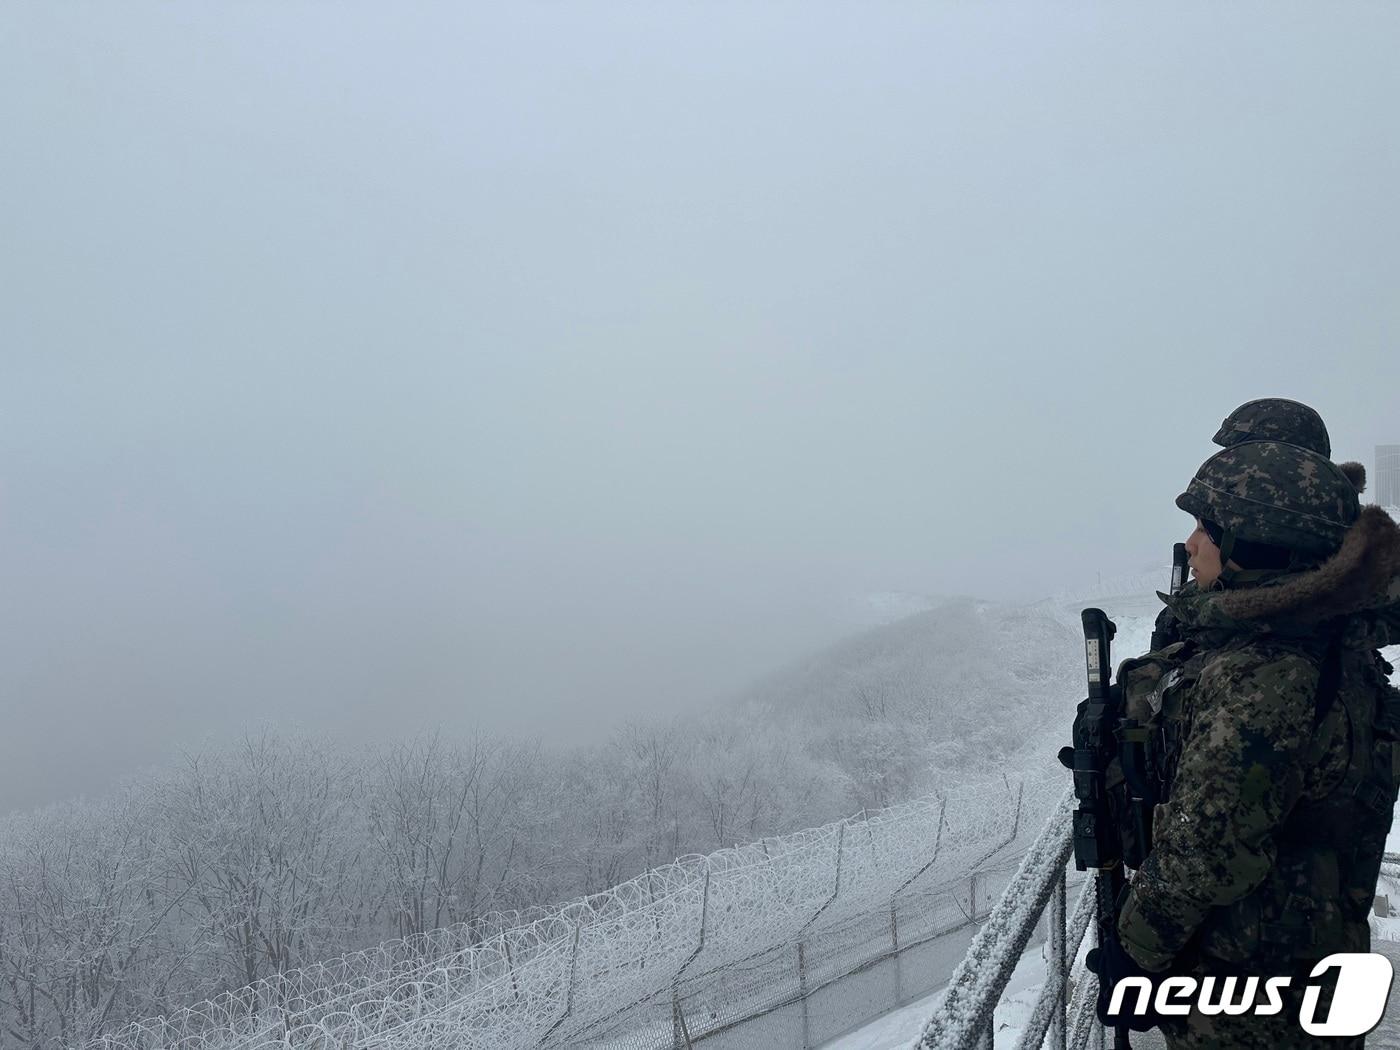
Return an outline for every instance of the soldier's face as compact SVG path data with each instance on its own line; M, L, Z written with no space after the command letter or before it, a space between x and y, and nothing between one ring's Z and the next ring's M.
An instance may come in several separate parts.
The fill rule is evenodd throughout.
M1200 589L1207 589L1219 578L1222 568L1219 549L1210 538L1198 517L1195 521L1195 529L1188 537L1185 544L1189 559L1189 565Z

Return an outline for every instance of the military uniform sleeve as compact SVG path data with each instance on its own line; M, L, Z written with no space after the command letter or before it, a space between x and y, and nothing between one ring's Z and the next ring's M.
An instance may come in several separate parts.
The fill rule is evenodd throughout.
M1153 848L1134 879L1118 921L1122 945L1139 964L1150 970L1163 970L1184 946L1211 907L1230 904L1253 890L1265 877L1277 857L1272 836L1302 794L1304 752L1311 736L1318 672L1312 661L1293 653L1268 653L1252 647L1224 654L1203 667L1191 704L1192 720L1179 762L1170 802L1162 807L1154 828Z

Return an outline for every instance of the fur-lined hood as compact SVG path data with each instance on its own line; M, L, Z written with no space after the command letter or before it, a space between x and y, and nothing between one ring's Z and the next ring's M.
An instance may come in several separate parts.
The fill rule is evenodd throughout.
M1364 506L1336 554L1314 570L1281 574L1252 587L1203 592L1188 592L1167 600L1176 615L1188 626L1286 635L1315 634L1323 624L1348 621L1348 645L1382 646L1400 642L1400 526L1379 506Z

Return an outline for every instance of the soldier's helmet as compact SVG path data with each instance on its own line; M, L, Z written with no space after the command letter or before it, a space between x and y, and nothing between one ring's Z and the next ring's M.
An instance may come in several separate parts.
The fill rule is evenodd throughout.
M1213 439L1214 443L1228 448L1247 441L1265 440L1287 442L1316 452L1324 457L1331 456L1330 438L1320 415L1312 408L1297 401L1281 398L1264 398L1247 402L1237 408L1226 417Z
M1236 539L1291 551L1312 559L1324 558L1334 553L1360 511L1356 488L1344 473L1325 456L1290 443L1274 441L1247 441L1219 451L1201 466L1186 489L1175 501L1179 508L1203 520L1214 522Z

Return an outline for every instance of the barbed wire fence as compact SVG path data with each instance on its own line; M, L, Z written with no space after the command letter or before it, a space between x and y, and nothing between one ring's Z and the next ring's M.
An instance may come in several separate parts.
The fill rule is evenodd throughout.
M925 797L887 810L658 867L607 891L554 908L503 914L376 947L267 979L166 1016L133 1023L84 1044L87 1050L213 1050L451 1048L458 1050L579 1046L640 1050L692 1046L769 1046L774 1029L800 1026L804 1045L840 1034L864 1018L851 1014L852 992L870 1017L931 990L961 956L967 941L953 934L973 929L1009 877L1017 846L1045 820L1062 784L1048 773Z

